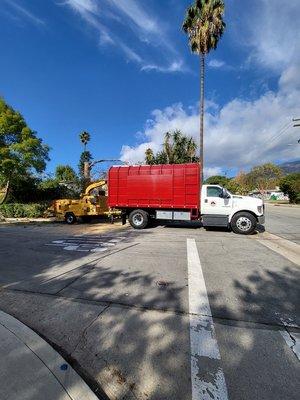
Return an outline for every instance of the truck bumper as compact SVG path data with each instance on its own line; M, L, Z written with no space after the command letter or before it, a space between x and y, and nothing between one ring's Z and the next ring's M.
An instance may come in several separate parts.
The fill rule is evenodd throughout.
M257 217L259 225L260 224L264 224L265 222L265 215L261 215L263 216L259 216Z

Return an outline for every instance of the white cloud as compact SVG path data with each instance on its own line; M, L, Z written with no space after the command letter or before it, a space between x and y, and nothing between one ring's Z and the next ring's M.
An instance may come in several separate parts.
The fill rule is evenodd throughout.
M123 12L126 16L130 18L131 21L143 31L153 33L156 35L161 32L159 26L153 17L149 16L143 9L140 4L133 0L109 0L115 7Z
M99 9L98 2L95 0L67 0L61 5L66 5L70 7L74 11L78 13L85 22L97 31L99 35L99 44L101 45L114 44L114 41L109 31L103 24L98 17Z
M252 60L272 72L277 71L278 81L278 89L273 91L266 90L264 94L251 101L237 98L220 107L213 103L206 102L208 106L205 118L205 165L207 174L231 168L245 169L255 165L270 161L282 161L299 158L300 154L300 147L297 143L300 131L292 127L291 121L293 117L300 117L299 101L300 97L300 32L297 19L299 0L291 0L282 7L282 2L278 0L255 0L259 7L255 7L254 15L247 15L247 19L251 21L251 26L244 30L251 53ZM145 149L150 146L156 151L161 148L165 131L180 129L186 134L192 136L199 142L199 113L195 107L187 109L182 104L176 104L161 110L155 110L150 120L146 124L143 134L144 142L129 146L123 146L121 153L122 159L132 162L143 161ZM211 59L210 66L219 67L223 66L222 61ZM245 22L241 16L240 25L244 28ZM291 142L296 145L290 147Z
M226 104L216 112L215 108L206 109L205 138L205 165L209 170L218 171L230 168L244 169L264 162L280 160L288 160L299 157L300 151L296 144L299 133L292 127L291 120L293 116L299 116L299 106L300 90L294 87L293 91L287 89L290 81L284 81L283 75L278 93L268 92L256 100L252 101L247 101L240 99L236 99ZM163 142L164 133L170 130L181 129L185 134L193 136L198 143L199 139L199 115L196 108L186 109L179 103L163 110L157 110L153 111L151 119L147 121L143 134L144 142L133 146L123 146L121 153L122 160L134 163L143 161L145 150L149 147L156 151L160 149ZM290 128L282 131L279 130L288 123ZM296 146L287 146L294 142Z
M79 14L91 27L97 31L100 36L99 43L102 47L107 44L114 45L116 49L121 50L127 60L135 62L140 67L141 71L154 71L167 73L184 72L188 70L184 65L183 61L168 38L162 26L164 26L146 11L138 1L134 0L103 0L100 4L100 0L67 0L61 5L66 5ZM115 32L114 25L110 23L112 21L124 29L130 28L135 35L134 40L132 40L130 46ZM137 39L148 50L143 52L137 51L134 47L134 43ZM154 62L149 54L157 55L158 48L160 63ZM106 21L109 20L110 26Z
M94 14L98 12L98 4L93 0L66 0L65 4L67 4L72 8L77 11L81 13L84 12L89 12L94 13Z
M178 62L175 61L170 64L171 65L166 66L162 66L155 64L146 64L141 67L141 70L144 71L156 71L165 73L176 72L182 72L187 70L182 61Z
M10 0L11 1L4 0L7 4L13 8L19 14L24 17L28 20L36 25L43 26L41 25L45 25L45 21L39 18L27 9L15 2L16 1Z
M225 66L225 62L221 60L216 59L212 59L208 62L208 66L214 68L219 69L217 68L221 68Z
M251 51L250 59L267 68L280 73L288 67L291 61L297 57L300 61L300 41L299 16L299 0L290 0L284 3L280 0L255 0L253 3L253 16L246 15L241 23L240 36L244 35L243 44L250 47Z

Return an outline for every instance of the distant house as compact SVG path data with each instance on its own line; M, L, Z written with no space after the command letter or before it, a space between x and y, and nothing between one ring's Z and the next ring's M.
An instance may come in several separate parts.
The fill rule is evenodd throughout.
M282 192L279 188L280 187L277 187L273 189L269 189L263 192L262 192L258 190L257 189L250 192L249 195L250 196L257 197L261 198L265 200L289 200L289 197Z

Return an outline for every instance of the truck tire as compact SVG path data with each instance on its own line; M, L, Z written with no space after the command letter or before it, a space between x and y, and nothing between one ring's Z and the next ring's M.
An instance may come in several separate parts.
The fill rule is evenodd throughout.
M75 215L73 214L75 213L66 213L65 218L65 222L70 225L75 223L76 221L77 220Z
M143 229L147 226L149 221L149 217L148 213L142 210L138 209L133 211L132 211L129 216L129 222L131 226L135 229Z
M246 212L238 212L232 217L231 224L230 224L233 231L238 234L248 235L253 233L255 230L257 225L257 221L255 217L255 216L250 213Z

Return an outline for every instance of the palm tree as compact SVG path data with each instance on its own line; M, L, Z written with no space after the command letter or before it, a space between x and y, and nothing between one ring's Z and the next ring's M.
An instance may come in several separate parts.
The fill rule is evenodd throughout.
M151 165L155 162L153 150L151 148L147 148L149 149L146 149L145 156L145 161L147 165Z
M153 151L150 147L145 152L145 160L146 164L150 165L155 164L178 164L192 162L199 162L199 160L196 156L197 145L193 138L185 136L180 130L176 130L169 132L165 133L164 141L162 146L162 150L155 155Z
M84 152L86 152L86 147L87 145L90 140L90 134L88 132L84 131L80 133L79 136L81 142L84 146Z
M196 154L197 146L193 138L189 138L187 142L187 153L190 159L190 162L193 162L194 158L195 160Z
M224 31L226 26L223 18L225 6L223 0L195 0L194 4L189 7L186 12L186 16L182 27L183 31L188 34L190 48L192 52L200 55L201 62L200 63L200 147L200 161L202 165L201 173L202 183L203 181L204 151L203 141L204 131L204 89L205 67L205 57L212 49L216 49L219 41Z

